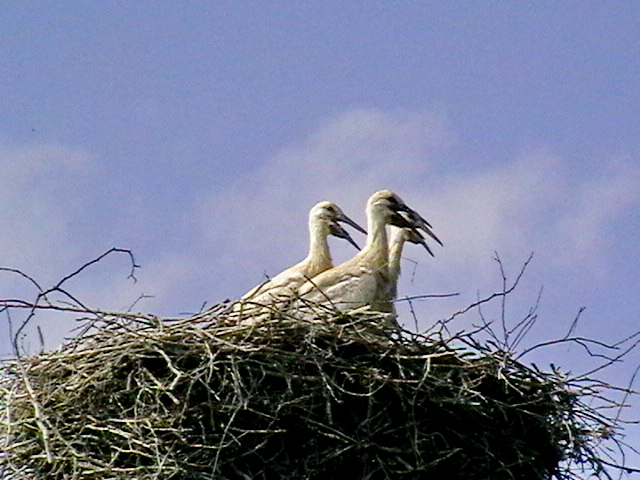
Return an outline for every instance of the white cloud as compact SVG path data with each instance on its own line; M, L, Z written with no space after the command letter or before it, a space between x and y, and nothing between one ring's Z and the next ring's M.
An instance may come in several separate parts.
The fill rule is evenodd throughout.
M109 181L103 175L108 175L92 155L80 149L54 143L42 144L12 145L3 140L0 145L0 266L19 270L31 276L45 289L50 288L64 277L113 245L104 245L110 239L96 238L100 234L88 229L80 234L75 227L96 220L94 212L88 206L97 204L92 187L97 182ZM122 255L112 255L63 285L71 294L90 307L106 309L127 309L142 293L155 296L140 303L140 308L147 311L177 312L167 306L173 287L185 277L185 271L197 271L191 256L181 253L160 255L155 252L134 252L137 257L151 258L137 274L140 282L136 283L126 277L130 271L129 258ZM55 315L41 313L29 328L31 343L35 346L35 326L41 325L47 346L55 346L76 323L73 315ZM0 273L0 299L15 298L33 302L38 292L32 284L17 274L5 271ZM7 318L4 314L0 321L0 356L9 351ZM19 324L22 317L20 312L12 311L14 323ZM114 232L114 238L120 238L124 232Z
M640 182L637 168L630 163L599 162L603 167L576 175L565 159L545 151L533 151L484 169L474 166L466 172L459 168L453 173L435 167L437 157L455 154L454 136L444 121L426 112L384 112L376 110L353 110L328 121L305 140L268 159L224 190L211 194L202 203L203 224L212 246L212 257L223 277L248 288L264 273L274 274L306 254L306 212L313 203L324 198L334 200L359 222L364 223L363 209L368 195L380 188L392 188L431 222L446 247L436 247L434 259L416 247L408 246L404 256L418 261L415 278L411 284L412 265L406 263L401 292L407 294L460 291L464 296L454 301L430 302L431 308L439 313L450 312L453 304L465 305L475 298L477 290L487 293L500 286L497 267L491 256L497 250L514 275L531 251L536 252L533 270L537 286L552 276L591 274L605 261L600 250L612 223L639 201ZM339 261L353 254L349 247L339 242L333 244Z
M73 185L84 180L93 170L92 157L84 151L53 143L45 144L15 145L3 140L0 145L0 266L19 269L32 276L46 288L59 279L62 266L74 259L74 248L78 243L67 226L69 220L78 210L78 202L73 197ZM0 298L17 298L29 301L35 299L37 292L33 285L24 279L10 272L0 272ZM0 354L8 352L8 320L6 316L0 320L0 334L5 342L0 344ZM21 314L13 311L13 318L16 324L20 322Z
M328 199L335 201L356 221L365 224L363 211L366 200L373 191L382 188L394 188L401 192L420 189L420 179L430 174L430 157L450 141L450 135L442 120L429 113L387 113L376 110L354 110L327 122L305 140L277 154L222 191L215 192L202 202L202 221L220 266L227 272L237 269L252 270L251 274L245 277L249 283L259 279L264 270L271 274L284 267L283 262L293 262L306 255L306 216L309 209L317 201ZM335 242L345 255L353 255L351 247Z
M83 180L93 169L91 156L81 150L73 149L57 144L38 144L19 147L2 142L0 146L0 226L0 265L20 268L26 271L38 270L42 276L49 274L56 263L65 261L70 250L69 246L74 243L71 235L66 226L68 218L76 212L81 202L72 196L77 192L72 185Z
M614 159L606 162L598 177L590 178L575 186L571 193L568 207L560 218L557 227L562 239L571 247L567 252L567 261L571 263L580 262L590 258L592 262L601 264L608 250L616 247L618 240L612 230L613 225L629 212L632 207L640 204L640 164ZM635 221L635 215L630 220Z
M193 241L177 252L155 250L135 253L143 267L135 284L126 278L129 266L124 259L110 260L92 270L69 287L90 306L120 309L128 306L142 293L155 296L139 305L139 309L173 316L184 310L197 310L201 301L213 302L240 295L266 274L273 275L307 254L307 210L320 199L335 200L353 219L365 225L364 208L367 197L378 188L392 188L430 221L445 247L434 246L435 259L419 247L408 245L404 256L418 262L415 266L405 261L400 295L461 292L461 298L419 303L431 319L443 316L475 299L477 289L488 294L500 285L492 252L498 251L514 274L531 251L537 252L533 267L534 290L554 276L575 279L594 274L607 275L607 248L615 239L616 222L640 202L640 170L633 162L607 161L578 175L563 158L543 151L531 152L485 168L474 164L465 172L458 158L453 173L442 166L442 158L456 155L455 135L444 120L427 112L390 112L357 109L328 120L306 138L267 159L223 189L203 194L197 209L183 214L202 226L192 234ZM0 183L0 265L23 269L48 285L91 258L85 255L103 241L95 238L76 238L70 226L71 217L86 215L82 203L91 200L91 188L76 188L88 179L95 180L96 165L89 153L58 145L12 147L0 143L0 160L3 171ZM336 264L354 254L353 248L344 241L331 239ZM19 290L18 282L0 275L0 298ZM353 236L363 244L364 238L354 231ZM155 232L138 232L152 237Z

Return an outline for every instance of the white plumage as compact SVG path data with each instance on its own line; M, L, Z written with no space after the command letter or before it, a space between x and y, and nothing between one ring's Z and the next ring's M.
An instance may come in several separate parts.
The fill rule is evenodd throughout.
M422 245L429 250L424 238L418 231L412 228L401 228L393 227L389 242L389 259L388 263L389 275L389 279L388 288L383 297L384 302L381 308L384 311L396 313L394 303L397 297L397 285L401 271L401 261L404 244L407 242Z
M305 259L280 273L269 280L255 287L241 297L240 301L234 304L233 311L238 312L245 312L254 316L260 310L259 306L269 306L290 300L304 282L324 271L333 267L327 236L331 235L346 239L357 248L359 248L347 231L340 226L337 222L343 222L350 225L360 231L366 233L364 229L347 217L337 205L328 201L323 201L315 205L309 212L309 253Z
M392 191L382 190L373 194L368 200L366 211L368 226L368 233L366 245L355 257L336 267L325 271L303 284L298 291L299 298L292 307L305 311L305 305L312 303L323 304L344 311L368 306L373 310L384 311L390 289L391 281L389 266L389 251L386 228L389 224L401 227L420 228L441 244L433 233L429 224L416 212L412 210Z

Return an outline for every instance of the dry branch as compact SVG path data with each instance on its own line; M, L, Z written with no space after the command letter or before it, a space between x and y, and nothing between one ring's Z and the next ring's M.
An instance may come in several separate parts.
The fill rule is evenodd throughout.
M450 333L448 319L422 335L392 327L387 315L364 311L348 315L320 308L314 321L274 310L257 321L238 322L225 303L185 319L167 319L137 313L92 311L76 300L71 305L48 302L47 294L61 289L68 276L50 290L39 289L36 303L15 300L0 302L3 311L26 310L28 322L40 310L78 313L86 322L77 337L57 351L17 356L0 364L0 478L8 480L241 479L321 479L330 478L383 479L546 479L609 478L621 468L611 452L617 449L620 457L627 451L620 440L622 404L609 398L612 391L628 396L633 385L619 389L587 376L569 378L560 371L545 372L523 363L512 349L531 327L536 307L510 330L502 316L499 326L505 339L501 342L486 321L474 331ZM577 319L567 335L560 340L617 352L602 359L605 365L619 360L638 344L632 335L622 344L608 345L572 336ZM509 285L501 265L503 289L453 317L512 292L523 272Z
M228 325L223 307L184 320L164 320L153 316L101 314L90 329L58 351L18 359L3 366L2 403L5 407L2 422L5 455L0 458L0 469L9 479L59 479L330 478L402 478L519 479L574 478L571 470L576 464L597 470L606 466L595 454L604 432L616 429L602 414L587 406L579 387L568 387L561 376L526 367L504 352L468 347L470 338L414 335L389 329L377 314L335 315L327 322L300 321L293 315L282 315L255 325Z

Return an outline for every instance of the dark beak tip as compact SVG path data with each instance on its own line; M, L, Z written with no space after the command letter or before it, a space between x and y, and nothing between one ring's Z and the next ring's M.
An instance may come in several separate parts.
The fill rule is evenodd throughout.
M355 242L349 234L345 232L346 234L340 238L344 238L346 240L357 249L360 250L360 249L359 245Z
M421 242L421 243L427 251L432 257L436 257L435 256L430 248L426 242Z

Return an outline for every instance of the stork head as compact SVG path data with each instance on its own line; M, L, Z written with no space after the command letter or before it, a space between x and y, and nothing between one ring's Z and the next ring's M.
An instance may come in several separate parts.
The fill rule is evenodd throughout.
M397 194L388 190L381 190L374 193L369 199L367 203L367 211L369 216L374 215L379 216L385 219L386 223L391 223L393 218L402 207L406 207L404 203Z
M310 225L315 224L319 224L327 228L328 234L345 239L354 246L359 249L357 243L352 239L350 235L338 222L342 222L351 226L357 230L366 234L365 230L355 222L345 215L344 213L335 203L327 201L322 201L315 205L311 210L309 214L309 219Z
M367 208L371 215L374 211L379 215L382 215L387 223L402 228L406 228L416 230L422 230L439 244L443 244L433 232L430 224L414 210L407 206L398 195L388 190L380 190L372 195L369 200ZM431 255L434 255L423 239L423 242L416 242L424 245Z
M424 244L425 240L421 233L417 230L412 228L404 228L400 230L400 234L404 241L415 244Z
M430 248L426 242L424 237L420 233L419 231L414 228L403 228L399 230L398 234L403 241L415 244L422 245L433 257L433 254Z

